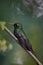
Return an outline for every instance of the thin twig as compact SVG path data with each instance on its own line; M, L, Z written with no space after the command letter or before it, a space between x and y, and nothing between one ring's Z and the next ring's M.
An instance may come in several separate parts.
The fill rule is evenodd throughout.
M34 59L34 61L40 65L42 65L42 64L36 57L32 52L27 50L23 47L28 54ZM12 33L5 25L4 30L12 37L14 37L12 38L18 42L18 40Z

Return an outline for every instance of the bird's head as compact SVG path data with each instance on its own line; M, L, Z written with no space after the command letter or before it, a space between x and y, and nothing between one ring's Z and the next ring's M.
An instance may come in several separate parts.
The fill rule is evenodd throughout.
M22 29L22 24L18 23L15 23L14 25L14 29L17 30L22 30L23 28Z

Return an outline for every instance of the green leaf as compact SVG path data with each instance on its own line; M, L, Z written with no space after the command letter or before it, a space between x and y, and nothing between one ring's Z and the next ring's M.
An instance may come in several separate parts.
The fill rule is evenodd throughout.
M0 21L0 25L5 25L7 23L5 21L1 22L3 21Z
M5 27L6 22L2 21L4 22L0 21L0 27L3 31L4 29L4 25Z

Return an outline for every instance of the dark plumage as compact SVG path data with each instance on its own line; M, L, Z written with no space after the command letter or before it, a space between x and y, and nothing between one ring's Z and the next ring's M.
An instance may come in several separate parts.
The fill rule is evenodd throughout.
M21 25L22 24L16 23L14 25L14 34L19 41L20 45L24 46L25 48L33 53L32 45L31 45L29 40L27 39L26 34L25 34Z

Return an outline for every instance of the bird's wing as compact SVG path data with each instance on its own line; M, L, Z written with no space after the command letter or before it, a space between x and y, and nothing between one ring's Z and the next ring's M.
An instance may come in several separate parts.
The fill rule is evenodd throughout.
M23 37L24 34L19 32L17 35L18 35L18 39L21 45L25 47L27 50L32 51L33 51L32 48L32 46L28 39Z

